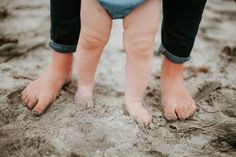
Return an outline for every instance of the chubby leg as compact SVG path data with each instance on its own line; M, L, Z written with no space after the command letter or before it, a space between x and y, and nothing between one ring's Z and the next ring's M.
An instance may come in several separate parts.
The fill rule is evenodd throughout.
M52 58L52 60L49 66L45 72L36 80L31 83L24 89L22 93L22 97L21 97L24 103L29 109L33 109L34 114L39 115L43 113L50 103L51 103L55 100L61 89L64 84L70 81L71 77L72 64L73 58L72 53L63 54L63 53L54 52Z
M124 46L127 54L126 65L126 82L125 105L126 109L129 115L133 117L140 123L147 125L151 122L152 118L151 114L143 107L142 102L143 95L147 86L148 82L150 78L152 63L153 55L154 39L157 30L159 17L160 7L160 0L147 0L127 16L125 17L123 22L124 28Z
M77 49L77 59L78 81L78 90L76 96L76 100L78 103L82 103L88 106L93 106L92 98L93 92L94 78L98 62L102 52L109 38L112 24L112 20L110 17L100 4L95 0L82 0L81 5L81 31Z
M164 57L162 65L161 76L161 85L162 105L163 109L165 118L168 120L186 119L193 115L196 109L196 107L195 103L186 87L184 86L183 71L184 69L183 64L177 64L170 61L165 57Z

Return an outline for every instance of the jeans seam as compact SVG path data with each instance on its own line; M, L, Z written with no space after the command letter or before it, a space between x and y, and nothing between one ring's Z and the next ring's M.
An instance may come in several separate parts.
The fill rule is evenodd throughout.
M191 58L191 56L185 57L181 57L174 55L170 52L161 44L159 48L159 51L158 52L163 54L166 58L173 62L177 64L181 64L185 62L190 60Z
M58 52L63 52L61 53L65 52L64 53L66 52L71 53L72 51L72 53L76 51L76 45L68 45L60 44L55 42L51 39L49 43L49 46L53 49Z

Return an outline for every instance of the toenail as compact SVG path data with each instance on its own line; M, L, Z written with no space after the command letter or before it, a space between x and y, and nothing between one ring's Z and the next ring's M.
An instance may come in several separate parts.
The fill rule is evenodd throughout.
M32 114L35 116L40 116L40 113L34 109L33 111L32 109Z
M30 110L32 110L33 107L26 105L26 107Z
M24 96L22 94L21 99L22 100L24 100Z
M28 102L24 101L23 102L24 106L28 106Z

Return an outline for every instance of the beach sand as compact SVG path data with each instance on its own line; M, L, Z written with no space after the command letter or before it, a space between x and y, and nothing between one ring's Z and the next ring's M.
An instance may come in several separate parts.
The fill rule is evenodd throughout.
M160 67L162 56L156 53L160 42L160 27L156 39L155 56L152 77L145 96L144 103L154 116L153 121L147 129L137 125L134 120L122 112L122 107L124 96L124 71L125 55L122 44L122 24L120 20L114 21L111 38L103 53L96 77L95 95L96 101L96 108L86 109L74 103L74 95L77 88L75 74L75 68L72 82L64 87L57 99L48 109L46 113L40 117L34 117L31 112L24 107L20 101L21 92L30 82L38 77L45 69L50 60L52 50L48 47L50 26L49 5L49 0L0 0L0 7L0 157L182 157L199 156L230 157L236 156L236 8L236 3L232 0L209 0L206 7L192 54L192 59L186 65L185 78L187 87L191 92L197 104L198 110L192 119L184 121L168 122L163 117L160 102Z

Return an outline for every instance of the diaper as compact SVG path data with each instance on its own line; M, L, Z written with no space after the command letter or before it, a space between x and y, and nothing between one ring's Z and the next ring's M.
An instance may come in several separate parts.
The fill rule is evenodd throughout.
M121 19L128 15L131 12L137 7L142 4L145 0L98 0L98 1L111 17L113 19Z

